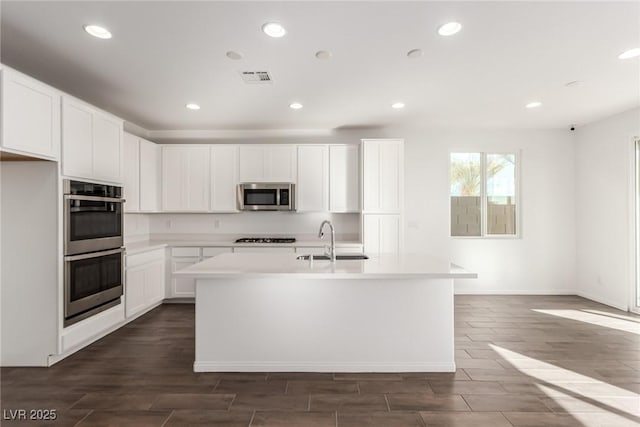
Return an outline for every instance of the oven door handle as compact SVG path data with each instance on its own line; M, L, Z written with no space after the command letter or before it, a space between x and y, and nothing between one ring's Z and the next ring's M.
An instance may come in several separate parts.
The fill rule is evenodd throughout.
M111 202L124 203L126 199L122 198L103 197L97 196L72 195L66 195L63 197L67 200L71 200L94 201L98 201Z
M87 254L83 254L70 256L65 256L64 259L66 261L75 261L87 259L100 257L124 252L126 248L120 248L106 251L95 252Z

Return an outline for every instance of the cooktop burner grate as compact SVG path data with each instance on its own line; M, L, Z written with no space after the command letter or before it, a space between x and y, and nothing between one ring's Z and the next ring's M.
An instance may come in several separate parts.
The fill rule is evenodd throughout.
M284 244L289 243L295 243L297 239L290 237L285 238L267 237L249 237L245 238L240 238L235 241L235 243L280 243Z

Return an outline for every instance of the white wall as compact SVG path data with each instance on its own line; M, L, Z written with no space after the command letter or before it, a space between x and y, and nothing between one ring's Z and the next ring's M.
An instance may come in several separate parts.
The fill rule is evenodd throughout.
M576 131L576 199L577 245L577 274L579 295L626 310L629 305L633 279L633 241L632 172L632 139L634 135L640 135L640 109L635 109L580 128Z
M452 261L479 275L477 280L461 280L456 283L456 293L551 294L575 293L574 158L573 138L569 131L549 131L415 130L399 129L394 134L405 139L405 169L406 228L405 247L407 251L427 252L439 257L449 257ZM519 151L521 155L521 239L506 239L450 238L449 233L449 181L448 172L449 152L458 151Z

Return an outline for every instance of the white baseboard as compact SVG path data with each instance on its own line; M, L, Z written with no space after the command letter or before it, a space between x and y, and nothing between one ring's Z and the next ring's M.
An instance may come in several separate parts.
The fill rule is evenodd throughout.
M627 312L629 309L629 307L625 305L620 305L611 301L607 300L604 298L591 294L587 292L578 292L575 294L586 299L612 307Z
M456 372L456 366L454 362L438 364L428 363L377 363L365 362L361 363L351 362L257 362L226 362L204 361L196 361L194 364L194 372L305 372L354 373L358 372L363 373L368 373L375 372L382 373L405 372Z
M563 289L556 290L534 289L512 290L496 289L498 290L475 289L456 290L454 287L454 295L580 295L575 290Z

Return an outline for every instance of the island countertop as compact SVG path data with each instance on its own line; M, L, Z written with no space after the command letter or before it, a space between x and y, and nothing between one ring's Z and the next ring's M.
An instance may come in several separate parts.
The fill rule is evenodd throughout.
M368 260L339 260L334 263L326 260L299 260L295 258L301 254L224 253L175 272L175 275L191 277L202 279L211 278L260 278L283 277L317 278L362 279L416 278L429 279L470 279L477 278L477 274L466 271L461 267L444 260L421 254L392 254L370 255Z

